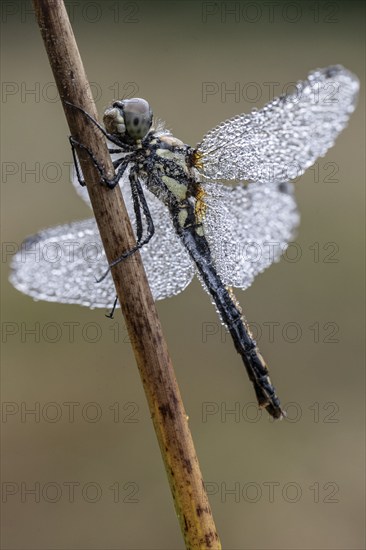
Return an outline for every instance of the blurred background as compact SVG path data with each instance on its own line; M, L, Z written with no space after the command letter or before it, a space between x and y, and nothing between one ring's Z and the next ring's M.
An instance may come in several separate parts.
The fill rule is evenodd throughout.
M332 150L296 183L296 195L302 219L292 252L258 278L249 290L236 293L271 370L272 377L289 418L276 424L255 408L253 392L234 347L219 324L214 308L196 280L180 295L157 304L182 393L217 527L224 549L364 549L364 229L364 99ZM104 311L35 301L15 290L8 282L10 257L25 237L51 225L61 224L92 215L69 184L70 153L67 127L30 2L2 2L2 242L2 481L3 485L2 544L5 549L110 549L179 550L184 546L136 365L119 311L114 321L104 318ZM359 76L364 91L364 15L362 2L203 2L79 1L68 4L70 17L100 114L113 98L138 96L148 99L155 112L182 141L194 145L214 126L229 117L261 106L318 67L340 63Z

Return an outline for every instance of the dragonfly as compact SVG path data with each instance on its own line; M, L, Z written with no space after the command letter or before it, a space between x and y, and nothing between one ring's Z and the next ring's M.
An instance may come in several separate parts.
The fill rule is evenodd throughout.
M110 270L136 250L140 251L154 299L158 300L173 296L184 290L196 274L215 306L222 323L230 334L253 386L259 407L264 408L273 418L282 418L285 414L270 378L268 367L259 349L232 288L249 288L256 276L280 258L295 235L299 217L291 181L302 174L332 147L337 136L345 127L355 107L359 86L358 78L339 64L311 72L306 80L298 82L293 92L276 98L260 110L230 118L209 131L196 147L191 147L172 135L162 122L154 120L150 105L145 99L137 98L114 101L104 112L103 126L80 108L88 119L99 128L108 144L116 175L109 179L87 146L70 138L75 164L72 178L76 191L90 204L77 155L78 148L85 148L100 172L101 183L112 189L120 185L135 232L137 246L108 265L95 220L89 219L46 229L26 239L12 261L10 280L14 287L35 299L87 306L93 308L115 308L115 292ZM96 284L95 273L101 274Z

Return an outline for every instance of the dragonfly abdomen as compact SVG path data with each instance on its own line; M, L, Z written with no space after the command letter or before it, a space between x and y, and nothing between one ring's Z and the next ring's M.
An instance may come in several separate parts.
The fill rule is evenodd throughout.
M249 377L254 387L259 406L266 409L269 414L275 418L280 418L284 416L280 403L270 379L268 369L255 341L251 336L248 328L240 310L229 291L222 282L215 268L207 240L201 233L201 226L191 226L182 228L180 224L175 224L177 231L196 266L202 280L213 299L223 322L230 333L236 349L241 356Z

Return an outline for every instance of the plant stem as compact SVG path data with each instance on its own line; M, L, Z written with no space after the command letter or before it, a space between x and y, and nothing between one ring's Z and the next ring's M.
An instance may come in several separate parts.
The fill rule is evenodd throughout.
M221 548L204 486L187 419L172 365L139 253L137 253L112 269L112 275L133 348L170 485L176 509L187 549ZM113 167L104 138L92 123L81 113L65 104L65 100L84 109L96 119L97 112L66 10L62 0L33 0L36 15L50 63L63 105L70 132L77 141L87 145L109 176L113 175ZM118 185L112 192L100 185L100 176L86 151L78 150L80 161L107 258L110 263L125 250L130 250L135 244L134 236Z

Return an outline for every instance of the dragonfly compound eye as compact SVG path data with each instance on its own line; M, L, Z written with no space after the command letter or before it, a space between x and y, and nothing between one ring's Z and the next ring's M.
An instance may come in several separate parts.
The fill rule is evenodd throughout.
M146 100L139 98L135 98L122 101L124 118L126 130L126 132L132 139L137 140L143 139L151 128L152 120L152 111L149 104Z
M116 101L105 111L103 119L104 124L107 131L112 134L116 134L120 137L127 137L137 141L143 139L150 129L152 122L152 111L147 101L140 98L133 98L135 99Z

